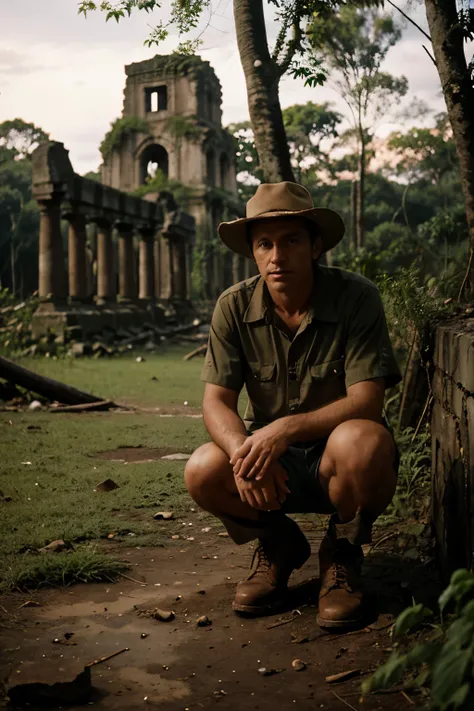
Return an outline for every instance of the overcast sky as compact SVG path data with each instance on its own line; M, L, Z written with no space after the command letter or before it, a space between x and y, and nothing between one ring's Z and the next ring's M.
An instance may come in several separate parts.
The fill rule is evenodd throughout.
M42 127L56 140L62 141L69 150L74 169L79 173L96 169L101 161L98 146L111 122L121 114L125 80L124 65L156 55L170 53L176 45L176 37L172 37L159 49L151 50L144 47L143 43L157 14L150 15L140 12L118 24L104 21L104 16L95 12L85 19L77 14L78 0L1 0L0 23L2 30L0 40L0 121L18 117ZM238 55L232 19L232 0L213 0L213 15L210 26L205 33L201 56L212 64L222 84L224 124L248 119L245 83ZM438 77L434 66L422 47L425 40L411 24L404 29L403 39L389 54L384 69L396 75L404 75L409 79L411 97L422 99L436 111L444 109ZM290 78L284 78L281 84L281 100L283 108L295 103L332 101L341 109L340 99L327 87L311 89ZM410 14L426 28L423 4L416 3ZM269 16L269 36L274 37L277 27ZM384 124L379 131L386 133L395 126Z

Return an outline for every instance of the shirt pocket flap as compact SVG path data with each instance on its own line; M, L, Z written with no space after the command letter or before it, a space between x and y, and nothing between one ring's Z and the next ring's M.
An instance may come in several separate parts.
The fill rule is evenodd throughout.
M249 363L252 373L253 378L262 382L271 381L273 380L275 375L276 366L275 364L261 365L257 363Z
M334 360L310 366L310 372L313 379L324 379L324 380L344 375L345 372L344 367L344 357Z

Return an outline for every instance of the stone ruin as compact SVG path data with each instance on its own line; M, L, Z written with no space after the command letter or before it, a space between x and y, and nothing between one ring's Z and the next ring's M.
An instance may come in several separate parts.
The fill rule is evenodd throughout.
M147 321L160 323L166 306L173 308L178 316L192 312L190 270L191 248L195 235L195 221L193 217L178 210L174 203L150 202L75 174L63 144L58 142L41 144L32 154L33 194L40 207L39 268L39 293L41 303L33 317L32 327L34 338L50 329L62 335L67 327L79 327L83 335L98 333L107 327L114 329L139 326ZM68 255L64 254L61 222L64 218L68 223ZM91 250L88 240L88 230L91 226L95 234L96 249ZM113 229L117 235L118 251L113 238ZM138 241L138 259L135 245Z
M124 328L162 319L165 309L172 309L181 320L191 313L191 275L194 249L199 246L202 262L205 297L213 301L224 288L254 273L251 262L229 252L217 239L217 226L222 220L233 219L244 212L237 193L235 147L233 138L221 125L221 87L213 69L198 57L162 56L126 66L123 117L138 120L142 131L126 131L104 156L100 183L75 174L63 143L54 142L40 145L32 154L33 194L40 207L39 291L42 302L33 319L33 334L35 338L50 329L61 335L66 327L80 327L83 336L100 332L104 327ZM149 181L158 168L165 180L165 189L140 198L130 194ZM171 190L173 185L183 186L186 195L185 204L178 207ZM68 221L68 255L64 254L61 220Z

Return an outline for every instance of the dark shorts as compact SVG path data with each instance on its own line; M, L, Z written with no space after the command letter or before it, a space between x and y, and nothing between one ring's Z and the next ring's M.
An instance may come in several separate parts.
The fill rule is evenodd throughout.
M322 440L309 444L305 447L291 447L280 457L279 461L288 474L287 484L290 491L281 509L286 513L313 513L330 514L336 511L324 491L319 478L319 468L327 440ZM399 452L397 446L394 465L395 471L398 476L399 460Z

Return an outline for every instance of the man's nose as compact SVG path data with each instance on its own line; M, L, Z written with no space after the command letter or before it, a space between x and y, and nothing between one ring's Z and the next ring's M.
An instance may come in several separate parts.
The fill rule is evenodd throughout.
M274 246L272 251L272 255L271 260L274 264L279 264L285 261L285 255L284 251L281 247L275 246Z

